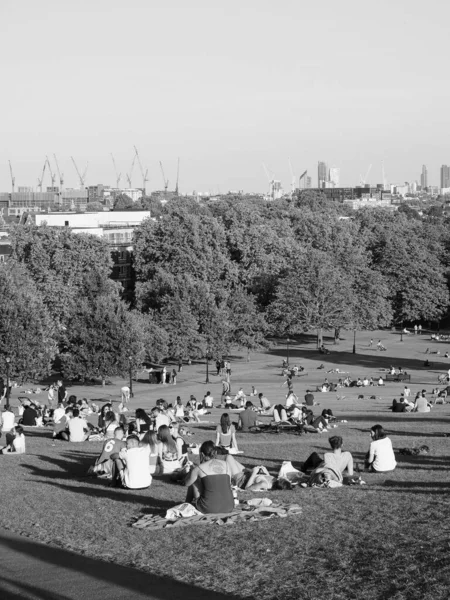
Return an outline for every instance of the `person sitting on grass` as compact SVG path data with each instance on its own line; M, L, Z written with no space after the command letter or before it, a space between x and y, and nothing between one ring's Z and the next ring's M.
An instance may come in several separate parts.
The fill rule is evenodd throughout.
M94 465L90 466L88 471L88 475L97 475L111 480L113 474L114 462L119 456L119 452L126 447L126 443L124 439L125 436L125 432L123 428L118 426L114 431L114 435L113 439L109 439L104 442L102 450Z
M87 438L89 430L88 425L85 419L81 418L79 413L79 409L75 408L72 410L73 415L68 424L69 436L69 441L77 443L85 441Z
M304 430L308 432L314 432L320 433L328 431L327 426L328 424L322 415L315 417L313 413L309 408L303 407L302 410L302 422L304 426Z
M236 430L234 424L232 424L228 413L223 413L221 416L219 425L217 425L216 432L216 446L220 446L225 449L229 452L232 448L236 452L238 451L238 447L236 439Z
M398 401L394 397L391 408L392 412L397 413L407 412L406 411L406 406L402 398Z
M312 471L320 467L324 467L332 469L341 474L341 480L345 471L349 477L353 477L354 473L353 457L349 451L342 451L343 442L343 438L339 436L333 436L329 438L329 442L332 452L324 453L323 460L317 452L313 452L307 459L301 467L301 471L305 473Z
M116 419L116 415L112 410L106 413L104 420L105 424L103 430L104 435L106 439L113 439L115 430L120 425ZM80 415L81 417L81 412Z
M60 417L58 421L54 423L53 439L61 439L59 440L69 441L69 429L68 427L70 419L72 419L73 415L73 410L69 405L65 410L64 415Z
M257 413L255 412L253 403L251 401L247 401L245 405L245 410L241 412L239 416L239 420L238 429L243 432L259 431L259 426L263 424L257 420Z
M425 396L425 390L422 390L422 392L416 396L413 412L419 412L423 413L430 412L431 408L431 406L428 402Z
M140 444L138 436L133 434L128 437L126 443L126 447L120 450L118 458L115 462L115 466L117 474L114 474L113 480L116 485L119 480L123 487L129 489L141 489L148 488L152 482L152 476L149 469L149 464L150 446L147 444Z
M33 403L25 407L20 423L24 426L37 426L38 413L36 407L34 403Z
M186 502L191 502L201 513L208 514L229 513L234 510L234 499L231 486L231 474L226 460L217 460L217 450L213 441L205 441L200 448L200 465L193 468L185 478L184 483L188 488Z
M6 446L1 449L1 454L26 454L26 448L24 430L19 424L12 429L13 439Z
M365 465L365 469L366 469L372 472L386 472L393 471L396 466L396 462L391 440L387 436L382 426L377 424L372 427L370 431L371 441L369 451L366 456Z
M177 478L183 468L183 439L177 435L175 439L172 434L172 430L165 424L158 428L157 437L160 443L158 446L159 461L162 468L162 474L173 474L174 478Z
M158 435L156 431L148 431L144 436L142 440L142 444L146 444L150 447L149 462L149 470L151 475L159 475L162 470L162 466L160 461L159 448L160 443L158 439Z
M299 402L298 396L292 391L287 394L285 404L286 408L290 407L292 405L296 405L300 407L303 405Z
M13 431L15 423L15 415L10 405L9 407L5 407L4 411L1 417L1 433L6 435L6 444L9 445L13 440L15 436Z

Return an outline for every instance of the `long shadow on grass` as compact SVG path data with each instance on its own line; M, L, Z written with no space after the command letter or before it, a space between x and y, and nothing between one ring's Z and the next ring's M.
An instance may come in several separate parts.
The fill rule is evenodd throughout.
M432 480L433 481L410 482L399 481L389 480L384 481L384 487L393 488L397 488L406 489L418 493L447 493L450 488L450 482L443 482ZM437 492L436 488L442 490L441 492Z
M83 486L71 486L60 483L49 481L41 481L42 485L47 485L58 488L71 493L80 494L92 497L110 499L128 503L134 503L145 504L146 509L152 509L151 512L158 511L163 511L173 507L175 503L173 500L169 501L152 497L148 495L151 491L151 488L141 489L142 495L133 494L131 490L126 490L122 488L113 488L105 487L105 482L93 479L89 481L89 485ZM101 485L104 487L99 487Z
M430 432L426 433L414 431L396 431L389 428L384 428L388 435L404 437L416 437L439 438L443 438L448 437L439 432L433 432L435 433ZM354 430L366 433L369 431L370 427L366 427L368 428L356 429Z
M20 598L29 597L45 600L76 600L80 598L96 598L96 600L118 600L128 597L139 600L224 600L237 597L207 590L191 585L125 567L78 555L60 548L55 548L4 532L0 532L0 556L9 559L10 569L17 576L11 579L0 577L0 597L4 600L15 600ZM46 575L46 583L37 588L35 582L37 573L41 573L44 568ZM20 565L15 573L14 563Z

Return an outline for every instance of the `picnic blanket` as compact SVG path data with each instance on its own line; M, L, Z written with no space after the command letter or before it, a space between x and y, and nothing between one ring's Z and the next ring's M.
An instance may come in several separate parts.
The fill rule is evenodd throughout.
M255 522L277 517L285 518L289 516L301 514L302 510L300 505L294 503L288 504L274 502L269 506L254 506L247 504L238 504L233 511L229 513L215 514L197 514L185 517L172 515L172 519L168 519L160 515L150 514L139 517L136 522L132 523L132 526L139 529L155 530L193 525L207 525L211 524L220 525L227 525L246 522Z

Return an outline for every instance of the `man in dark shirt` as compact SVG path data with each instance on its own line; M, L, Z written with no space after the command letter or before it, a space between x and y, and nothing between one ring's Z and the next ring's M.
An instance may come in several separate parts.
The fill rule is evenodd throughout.
M392 412L397 412L397 413L406 411L406 406L402 399L399 401L398 402L395 398L393 401L392 408Z
M305 404L308 406L313 406L314 404L314 396L311 392L310 390L306 390L306 394L304 398L305 400Z
M245 406L245 410L240 413L239 418L239 429L243 432L248 432L253 429L257 429L262 423L257 420L257 415L253 408L253 405L251 401L247 401Z
M22 420L22 425L27 426L36 426L36 419L38 415L34 404L30 404L32 405L26 407L23 413Z
M67 392L62 380L58 380L57 384L58 388L58 403L65 403L65 402L67 398Z

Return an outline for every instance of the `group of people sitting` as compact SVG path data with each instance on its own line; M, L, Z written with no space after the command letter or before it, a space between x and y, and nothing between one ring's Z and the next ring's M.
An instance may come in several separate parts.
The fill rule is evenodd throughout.
M205 441L200 448L200 464L189 471L183 482L188 488L185 502L191 502L201 513L228 513L233 511L235 502L233 495L233 487L243 490L254 492L291 488L296 485L319 487L334 487L344 484L344 475L347 483L354 483L354 462L351 453L343 450L343 439L339 436L334 436L329 439L331 452L325 452L322 458L316 451L308 457L299 470L293 468L276 476L270 474L265 466L246 468L231 455L222 453L220 448L212 441ZM391 441L381 425L374 425L370 431L371 440L362 469L375 473L385 473L394 470L397 464Z
M24 454L26 451L26 445L24 431L23 427L20 425L15 423L15 414L10 406L6 406L4 410L1 414L0 427L0 437L5 436L5 445L0 448L0 454Z
M400 401L394 398L391 407L392 412L418 412L423 413L430 412L431 408L431 404L426 397L426 390L419 391L416 395L414 401L410 400L410 390L405 385L405 389L400 396Z

